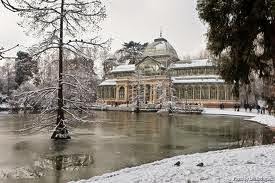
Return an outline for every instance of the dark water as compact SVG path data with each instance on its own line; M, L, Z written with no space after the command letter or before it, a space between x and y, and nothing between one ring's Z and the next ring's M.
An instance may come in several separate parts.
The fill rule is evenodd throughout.
M143 113L105 112L96 112L96 117L92 120L96 123L88 123L80 125L72 132L72 140L60 142L49 140L50 132L43 132L33 135L19 135L11 131L21 128L24 123L21 117L0 113L0 182L44 182L59 183L74 180L84 179L123 168L130 167L177 155L194 153L229 148L234 148L268 143L271 139L263 135L266 129L260 125L255 123L244 122L242 118L238 117L207 116L205 115L178 115L165 117L156 115L155 113Z

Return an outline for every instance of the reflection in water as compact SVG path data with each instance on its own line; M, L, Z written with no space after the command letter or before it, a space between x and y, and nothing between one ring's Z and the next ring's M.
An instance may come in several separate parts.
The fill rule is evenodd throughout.
M63 172L76 172L83 168L91 166L94 162L93 156L90 154L84 154L80 153L76 154L66 154L66 148L70 145L69 141L50 141L49 148L50 152L46 152L46 154L42 155L34 152L30 152L32 157L35 157L33 161L29 165L24 168L16 169L17 174L19 170L25 174L23 177L26 177L34 179L40 178L46 176L54 178L52 179L45 179L45 182L52 182L59 183L64 181ZM14 151L21 152L25 152L31 150L33 145L27 141L23 141L16 143L13 147ZM3 178L15 178L19 176L17 175L6 174ZM9 173L14 173L13 171Z
M272 135L269 130L258 124L245 122L241 118L235 117L209 116L195 115L176 115L165 117L150 113L99 112L96 112L96 117L93 119L95 123L90 123L80 124L74 131L72 135L72 140L66 141L53 141L49 139L49 133L42 133L34 135L24 136L16 135L7 131L17 129L22 125L18 118L14 120L13 116L0 117L0 131L3 131L0 136L0 145L7 148L0 148L0 169L5 170L9 167L14 167L13 170L5 171L4 175L0 173L0 177L8 183L13 182L18 179L22 182L48 182L59 183L74 180L84 179L93 176L113 171L126 167L130 167L177 155L229 148L233 148L271 143Z

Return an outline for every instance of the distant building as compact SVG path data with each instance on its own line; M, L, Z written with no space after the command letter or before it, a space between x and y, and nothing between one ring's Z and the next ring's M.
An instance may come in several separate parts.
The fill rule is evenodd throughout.
M104 79L98 87L97 96L98 94L98 102L112 105L140 103L140 105L153 104L159 104L167 101L171 101L182 103L199 103L209 107L217 107L221 102L226 106L232 106L236 101L232 93L232 86L224 81L217 73L216 68L211 61L207 59L182 61L179 59L176 51L166 39L161 37L156 39L155 39L153 43L148 44L139 62L135 64L118 64L115 59L111 58L106 60L104 67L105 75Z

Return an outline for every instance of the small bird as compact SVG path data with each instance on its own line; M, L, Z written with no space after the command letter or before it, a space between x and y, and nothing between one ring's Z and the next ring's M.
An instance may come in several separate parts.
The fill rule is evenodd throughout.
M180 161L179 161L174 164L176 166L180 166Z
M202 162L198 164L195 166L203 167L204 165Z

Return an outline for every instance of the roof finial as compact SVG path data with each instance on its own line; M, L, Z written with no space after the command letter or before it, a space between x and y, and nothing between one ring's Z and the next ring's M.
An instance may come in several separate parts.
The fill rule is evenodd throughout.
M162 27L160 27L160 38L162 38L162 33L163 35L162 28Z

